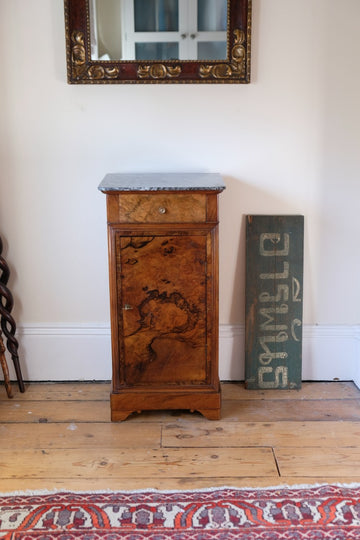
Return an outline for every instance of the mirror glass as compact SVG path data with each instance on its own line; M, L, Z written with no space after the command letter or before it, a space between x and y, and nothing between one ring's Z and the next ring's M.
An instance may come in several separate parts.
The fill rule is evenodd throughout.
M228 0L90 0L90 18L91 60L112 61L132 61L215 60L226 60L227 54Z

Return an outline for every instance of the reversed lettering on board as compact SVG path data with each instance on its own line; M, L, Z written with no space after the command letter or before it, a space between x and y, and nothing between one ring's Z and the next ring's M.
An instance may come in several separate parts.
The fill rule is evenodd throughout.
M247 237L249 260L247 264L247 297L246 340L246 384L248 388L257 388L270 389L299 387L301 383L302 304L302 272L303 220L302 216L251 216L251 221L247 221L249 228L255 227L255 234L250 230ZM292 218L300 221L300 229L296 230ZM262 218L262 222L256 224L256 218ZM253 245L254 238L258 245Z

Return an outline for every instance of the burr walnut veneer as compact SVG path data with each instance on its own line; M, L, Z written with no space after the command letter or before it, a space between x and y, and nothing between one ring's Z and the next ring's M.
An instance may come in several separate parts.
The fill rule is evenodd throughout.
M98 187L107 197L113 377L111 400L112 421L121 421L134 411L162 409L187 409L199 411L209 419L218 419L220 415L220 393L218 373L218 195L225 187L219 174L165 174L109 174Z

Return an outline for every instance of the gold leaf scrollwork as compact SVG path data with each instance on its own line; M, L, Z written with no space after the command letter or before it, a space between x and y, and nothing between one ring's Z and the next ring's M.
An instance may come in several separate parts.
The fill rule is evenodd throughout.
M150 78L160 80L158 79L174 78L178 77L181 73L181 66L166 66L163 64L151 64L153 65L139 66L137 71L138 77L143 79Z
M96 80L103 79L105 75L105 72L103 67L99 65L93 65L95 66L91 66L87 71L87 73L90 79Z
M119 74L119 68L115 67L106 67L105 70L105 77L111 79L116 78Z
M105 67L99 64L94 64L89 67L86 61L86 55L84 38L84 34L79 31L73 31L71 38L72 42L71 59L72 67L75 78L79 78L86 77L92 80L113 79L117 77L119 73L119 68L115 67Z
M83 74L86 68L86 58L84 42L84 34L78 31L74 31L71 36L72 45L71 56L71 60L73 72L76 78Z
M107 68L109 67L104 67L100 65L94 65L89 68L87 72L90 79L96 80L105 79L103 78L110 79L115 78L117 77L119 73L119 69L115 67Z
M245 36L245 32L239 29L234 29L234 43L231 50L231 59L230 63L223 63L208 65L201 65L199 69L199 73L202 78L212 77L216 79L240 78L245 72L246 66L246 50L244 46Z

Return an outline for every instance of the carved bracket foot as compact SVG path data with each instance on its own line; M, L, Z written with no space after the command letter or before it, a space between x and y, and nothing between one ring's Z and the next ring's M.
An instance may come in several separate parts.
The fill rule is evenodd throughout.
M118 411L112 411L111 414L111 421L116 422L120 422L126 420L129 416L135 412L137 411L133 410L127 411L122 411L116 410Z
M221 412L220 409L198 409L198 412L203 415L203 416L209 420L220 420L221 416Z

